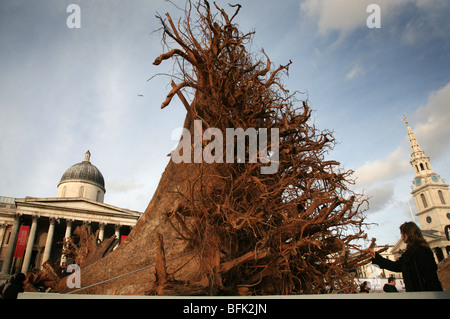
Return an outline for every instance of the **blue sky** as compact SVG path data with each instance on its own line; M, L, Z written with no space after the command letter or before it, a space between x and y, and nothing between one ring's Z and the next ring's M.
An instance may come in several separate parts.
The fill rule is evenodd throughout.
M98 167L105 177L106 187L105 203L143 212L150 200L168 160L167 155L176 143L171 133L182 125L185 114L184 107L176 100L163 111L160 106L170 88L167 75L147 80L157 73L169 73L173 65L169 62L156 67L151 64L163 50L156 13L170 12L175 19L183 14L171 4L164 1L129 1L99 0L93 1L5 0L0 2L0 165L1 171L0 196L23 197L54 197L59 180L66 169L83 160L85 151L90 150L92 163ZM243 32L256 31L250 50L257 52L264 49L276 66L292 60L289 75L284 82L289 89L304 92L314 110L312 122L320 129L332 130L339 144L328 156L341 162L344 168L355 170L356 188L371 197L367 221L379 224L366 230L370 238L376 236L378 244L393 244L399 237L398 225L412 219L407 200L415 211L410 188L414 173L409 163L410 151L403 115L407 116L421 146L430 157L434 171L450 181L450 137L450 2L446 0L327 0L279 1L243 0L241 12L236 20ZM381 29L371 29L366 26L367 6L372 3L379 4L381 11ZM81 10L81 29L69 29L66 24L68 5L77 3ZM219 5L226 7L229 1L218 1ZM172 1L183 8L185 1Z

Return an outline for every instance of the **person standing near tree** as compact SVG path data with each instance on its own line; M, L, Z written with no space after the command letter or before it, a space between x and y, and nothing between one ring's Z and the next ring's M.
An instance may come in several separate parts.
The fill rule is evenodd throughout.
M19 293L24 292L24 285L26 278L26 276L22 273L20 273L15 275L13 279L11 280L11 284L5 289L4 294L4 299L17 299Z
M370 283L368 281L364 281L360 286L360 293L370 293Z
M388 279L388 283L385 284L383 288L383 291L386 292L398 292L398 291L395 285L395 278L393 277L389 277Z
M372 263L380 266L381 268L396 272L402 272L406 292L423 291L443 291L442 287L437 275L437 266L431 249L425 240L418 226L413 222L406 222L400 226L401 238L407 245L407 249L397 261L392 261L382 257L372 249L369 250L372 257Z

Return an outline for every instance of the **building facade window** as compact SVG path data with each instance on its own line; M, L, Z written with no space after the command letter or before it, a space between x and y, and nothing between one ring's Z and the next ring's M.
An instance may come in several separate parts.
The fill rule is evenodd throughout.
M445 205L446 204L445 200L443 196L443 194L441 190L440 191L439 189L438 194L442 205L443 204Z
M7 246L9 243L11 235L11 230L9 230L9 231L6 238L6 242L5 246Z
M422 203L425 209L426 208L428 207L428 205L424 194L422 194L420 195L422 202Z
M79 197L84 197L84 188L85 190L84 186L81 186L79 190Z

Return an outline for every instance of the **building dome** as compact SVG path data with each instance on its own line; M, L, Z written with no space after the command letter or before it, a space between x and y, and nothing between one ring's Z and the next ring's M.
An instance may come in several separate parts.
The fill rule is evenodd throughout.
M58 185L58 193L57 197L82 197L98 201L103 202L103 199L105 191L105 184L103 176L99 169L90 163L90 153L88 150L85 154L85 159L81 162L74 165L65 171Z
M82 181L95 184L99 186L104 189L105 187L104 179L102 174L98 168L90 163L90 153L88 150L85 155L85 159L80 163L78 163L70 167L63 175L60 181L60 184L65 182L72 181Z

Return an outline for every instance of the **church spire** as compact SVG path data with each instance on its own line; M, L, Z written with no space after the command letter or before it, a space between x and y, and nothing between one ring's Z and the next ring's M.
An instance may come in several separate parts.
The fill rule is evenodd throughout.
M425 154L419 145L411 127L410 127L405 115L404 120L407 126L407 130L410 144L411 148L411 157L410 162L414 169L416 176L422 176L425 174L430 174L432 171L429 157L425 155Z
M411 127L410 127L408 122L406 116L404 116L404 120L407 126L407 130L411 148L411 158L417 157L419 156L423 156L424 154L423 150L421 149L413 132Z

